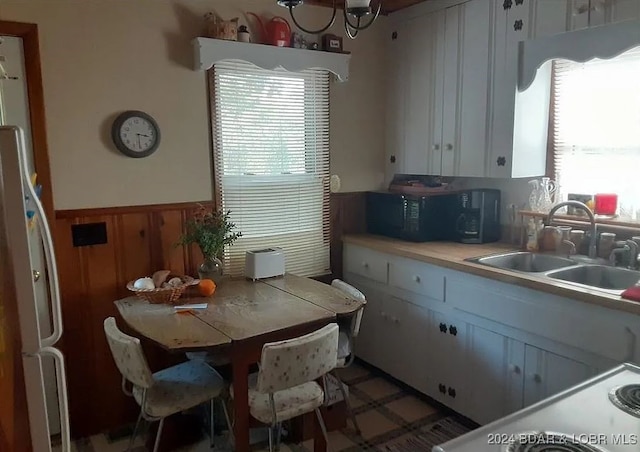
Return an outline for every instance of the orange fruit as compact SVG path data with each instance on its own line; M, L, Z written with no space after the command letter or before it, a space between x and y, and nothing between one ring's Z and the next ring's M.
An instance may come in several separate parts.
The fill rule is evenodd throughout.
M201 279L198 285L199 291L202 296L208 297L213 295L216 289L216 285L215 282L209 279Z

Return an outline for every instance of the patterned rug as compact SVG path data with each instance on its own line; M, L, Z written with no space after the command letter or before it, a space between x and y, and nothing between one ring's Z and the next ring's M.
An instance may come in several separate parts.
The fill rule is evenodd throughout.
M346 428L329 433L330 451L335 452L353 452L366 451L389 452L431 452L432 447L446 442L478 427L465 418L458 416L427 398L366 364L355 363L350 368L342 369L341 377L349 387L350 399L362 432L358 435L349 420ZM76 441L72 448L72 452L121 452L126 449L130 427L120 431L107 433ZM281 452L313 452L312 440L300 444L292 443L284 437ZM192 445L179 449L179 452L200 452L209 450L209 440L204 431L201 438ZM252 431L254 451L267 451L266 430ZM216 451L221 452L231 452L226 433L216 438ZM144 452L142 435L137 440L132 452Z
M468 426L461 424L455 417L451 416L436 422L418 431L414 432L395 440L390 441L377 447L377 451L392 452L416 452L420 451L431 452L432 447L446 442L464 434L471 430Z

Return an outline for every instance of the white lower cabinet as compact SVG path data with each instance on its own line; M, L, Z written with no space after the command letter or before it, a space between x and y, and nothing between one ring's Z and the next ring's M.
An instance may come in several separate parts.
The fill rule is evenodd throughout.
M469 390L468 416L477 422L482 424L490 422L522 408L524 382L523 381L525 351L525 344L505 336L471 324L469 328L469 341L467 353L468 361L468 375L473 375L468 384Z
M437 312L433 312L430 333L431 339L429 345L433 357L428 364L428 379L429 385L427 394L451 408L465 414L469 387L467 383L466 360L467 324L452 316Z
M624 361L638 361L640 323L635 316L529 290L416 261L374 251L347 243L345 249L345 280L364 292L367 302L355 351L358 357L458 412L481 424L488 423L564 390ZM581 336L587 326L593 331L592 322L598 322L611 333L607 337ZM565 321L561 328L547 328L556 318L563 311ZM363 261L377 272L363 272ZM531 327L532 318L540 328Z
M600 370L587 364L528 345L526 345L525 352L524 385L524 406L530 405L582 382L597 374Z

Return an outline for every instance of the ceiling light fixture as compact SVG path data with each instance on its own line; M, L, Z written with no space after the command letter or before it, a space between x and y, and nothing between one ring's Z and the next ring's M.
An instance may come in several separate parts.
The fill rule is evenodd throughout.
M378 4L375 13L371 7L371 0L344 0L344 6L343 10L345 31L349 38L355 39L360 31L370 27L378 17L381 11L382 0L378 0ZM294 8L302 4L305 0L277 0L277 3L281 6L288 8L292 20L296 27L306 33L313 34L319 34L324 32L330 28L335 22L337 11L337 0L333 0L333 11L331 19L327 25L317 30L309 30L301 26L296 19L294 15ZM367 16L372 16L368 22L365 22Z

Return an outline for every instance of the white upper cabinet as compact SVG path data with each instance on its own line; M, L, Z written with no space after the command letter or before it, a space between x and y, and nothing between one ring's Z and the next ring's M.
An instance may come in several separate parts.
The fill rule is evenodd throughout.
M473 0L463 4L421 16L396 25L387 48L389 78L387 98L387 151L386 174L388 180L396 173L472 176L481 176L485 174L486 117L487 113L490 41L489 24L491 16L491 4L485 0Z
M442 165L440 174L446 176L485 176L485 153L487 134L487 109L490 72L489 62L490 44L491 2L484 0L474 0L446 9L445 21L444 86L442 125Z
M426 14L396 21L387 48L388 78L386 178L389 182L395 173L508 178L541 176L546 170L551 82L551 63L539 68L535 81L524 92L517 91L519 42L526 40L546 37L574 30L629 20L640 20L640 0L470 0L451 7Z
M555 27L562 28L566 16L557 5L553 10L548 3L540 4L534 0L493 0L494 22L492 39L493 47L490 82L492 95L488 110L490 134L487 147L488 167L485 176L503 178L539 176L545 173L546 163L550 93L550 66L540 70L534 83L523 93L518 93L517 87L518 77L518 56L519 42L527 39L536 34L536 26L545 27L543 33L553 33ZM553 11L561 17L547 23L547 19L553 16ZM545 17L536 17L541 12Z

